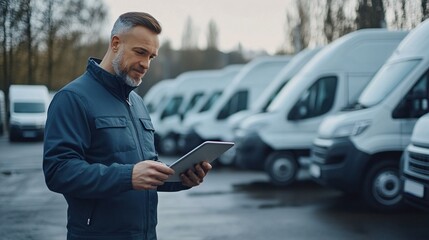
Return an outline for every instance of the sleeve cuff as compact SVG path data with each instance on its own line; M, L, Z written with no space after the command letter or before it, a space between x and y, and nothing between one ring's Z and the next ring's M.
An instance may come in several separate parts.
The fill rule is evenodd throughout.
M120 176L122 180L121 182L122 182L121 186L122 190L126 191L131 190L133 189L132 182L132 173L134 165L131 165L127 164L129 165L124 165L121 171L121 176Z

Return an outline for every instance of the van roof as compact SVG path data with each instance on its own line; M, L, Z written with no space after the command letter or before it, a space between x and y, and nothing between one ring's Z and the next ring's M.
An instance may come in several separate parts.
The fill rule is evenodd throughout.
M412 30L410 32L403 40L398 46L391 58L398 58L416 56L425 56L429 53L427 48L426 48L429 44L429 18L421 23Z
M343 69L351 72L356 71L361 72L363 68L370 72L375 72L380 66L379 62L384 61L389 57L402 39L407 35L408 31L391 31L384 29L361 29L343 36L329 44L323 49L313 58L309 62L304 68L302 72L309 71L313 71L316 69ZM387 44L389 42L392 44Z
M231 89L235 88L243 84L247 85L246 81L242 81L248 79L249 77L249 72L256 68L260 68L262 66L272 66L269 64L264 64L267 63L281 63L285 65L292 59L292 56L286 55L281 55L279 56L266 56L258 57L256 58L244 65L232 81ZM273 79L269 79L266 81L270 81Z
M47 87L43 85L11 85L9 89L9 98L12 99L16 100L18 99L22 100L39 99L48 99L49 97L49 93Z

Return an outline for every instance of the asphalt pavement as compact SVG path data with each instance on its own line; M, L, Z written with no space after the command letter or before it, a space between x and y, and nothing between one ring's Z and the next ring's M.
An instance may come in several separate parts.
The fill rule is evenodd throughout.
M306 239L429 239L429 214L413 208L408 208L402 211L391 213L380 213L367 208L357 197L344 195L340 192L322 187L308 179L299 181L288 187L276 187L270 184L265 173L239 170L231 168L215 167L209 174L202 185L190 190L172 193L159 193L158 232L158 240L227 240L231 239L262 240ZM46 187L41 169L42 157L42 142L24 142L10 143L6 137L0 137L0 240L57 240L66 238L66 203L62 195L49 191ZM160 157L166 162L173 162L177 157Z

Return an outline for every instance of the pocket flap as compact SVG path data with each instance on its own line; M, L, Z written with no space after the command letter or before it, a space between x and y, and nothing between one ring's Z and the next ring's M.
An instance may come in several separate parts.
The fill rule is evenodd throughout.
M100 117L95 119L95 123L96 129L107 128L119 128L126 127L127 125L127 121L126 117Z
M146 130L155 131L152 123L150 119L148 119L140 118L140 120L143 125L143 126Z

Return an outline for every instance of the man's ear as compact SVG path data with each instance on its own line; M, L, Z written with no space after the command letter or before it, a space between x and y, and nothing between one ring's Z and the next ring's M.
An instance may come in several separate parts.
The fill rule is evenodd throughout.
M112 51L116 53L118 51L120 43L120 40L118 36L114 35L111 40L111 42L110 46L112 50Z

